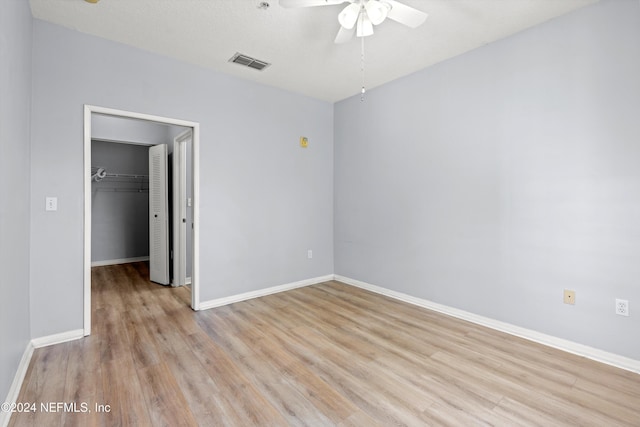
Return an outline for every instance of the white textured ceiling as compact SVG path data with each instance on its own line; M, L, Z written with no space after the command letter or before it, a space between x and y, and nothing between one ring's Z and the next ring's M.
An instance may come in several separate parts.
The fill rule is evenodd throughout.
M95 5L82 0L30 0L33 16L39 19L171 57L214 70L328 101L334 102L359 93L362 79L360 68L360 38L341 45L334 44L333 40L339 28L337 17L343 5L292 9L279 7L278 0L268 0L270 7L265 10L258 8L260 0L101 0ZM428 21L414 30L389 20L376 27L374 35L365 39L365 82L369 89L551 19L598 0L399 0L405 4L429 13ZM227 62L236 51L273 64L261 72Z

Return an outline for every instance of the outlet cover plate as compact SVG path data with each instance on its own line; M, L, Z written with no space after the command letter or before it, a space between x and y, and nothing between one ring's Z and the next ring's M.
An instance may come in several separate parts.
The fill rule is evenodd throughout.
M629 316L629 304L628 300L618 299L616 299L616 314L618 315L625 316Z

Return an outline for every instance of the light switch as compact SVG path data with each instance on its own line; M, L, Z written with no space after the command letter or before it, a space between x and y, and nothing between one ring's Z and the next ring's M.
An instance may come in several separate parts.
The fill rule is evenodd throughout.
M57 197L46 197L46 211L57 211Z

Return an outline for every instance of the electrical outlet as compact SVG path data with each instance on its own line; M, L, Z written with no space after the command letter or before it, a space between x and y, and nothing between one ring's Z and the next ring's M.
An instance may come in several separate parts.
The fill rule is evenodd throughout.
M616 306L615 311L617 315L625 316L629 316L629 304L628 300L616 299Z
M312 259L313 255L313 253L311 249L309 249L307 254L308 258L308 259Z
M575 303L575 291L571 290L566 290L565 288L564 293L563 301L565 304L569 304L574 305Z

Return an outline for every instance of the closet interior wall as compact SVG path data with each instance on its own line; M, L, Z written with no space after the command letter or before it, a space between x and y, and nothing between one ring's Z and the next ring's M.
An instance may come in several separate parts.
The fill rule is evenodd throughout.
M105 264L131 259L144 259L149 257L149 221L148 214L149 194L148 173L148 146L92 140L92 163L95 168L101 168L105 171L92 181L92 264Z

